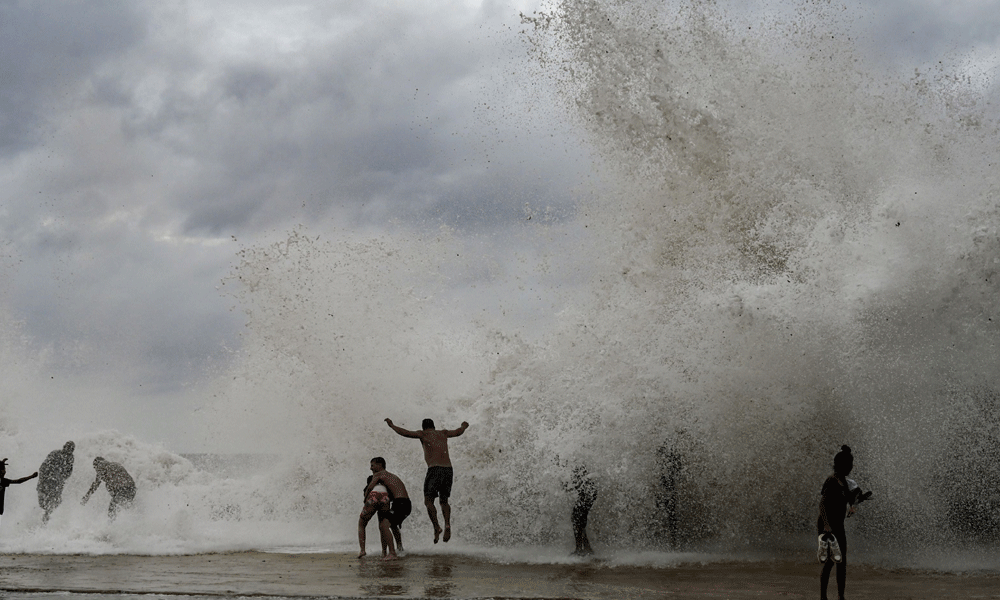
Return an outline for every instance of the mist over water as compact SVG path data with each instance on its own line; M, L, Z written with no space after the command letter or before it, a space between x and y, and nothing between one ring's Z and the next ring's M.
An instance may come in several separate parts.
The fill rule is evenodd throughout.
M219 452L257 453L272 457L246 473L219 475L176 454L116 432L76 433L77 465L64 509L45 530L35 527L34 483L9 488L2 540L7 549L63 551L67 535L81 551L195 551L260 547L351 548L369 458L380 454L419 498L424 467L417 442L393 435L382 418L414 430L428 416L441 428L473 425L451 444L456 470L453 550L510 552L509 548L572 548L570 471L584 464L600 488L588 531L600 553L714 550L743 556L786 550L812 538L820 486L841 443L855 450L855 480L876 494L848 524L850 537L891 561L958 569L941 558L950 548L992 544L1000 528L1000 499L989 484L1000 463L997 296L1000 256L996 91L993 79L958 60L902 76L874 59L860 14L820 2L777 5L769 21L700 1L655 9L632 3L566 0L523 18L523 38L530 50L520 85L554 87L565 118L583 132L594 151L595 180L570 215L534 220L507 234L399 226L388 236L321 235L300 227L280 241L245 247L221 288L248 317L242 345L230 365L213 376L195 425ZM126 465L139 484L139 507L116 528L97 520L105 506L76 506L93 474L89 463L99 452ZM404 529L413 550L431 550L428 519L416 509ZM50 448L7 428L16 449L43 457ZM36 467L14 465L9 476L20 477Z

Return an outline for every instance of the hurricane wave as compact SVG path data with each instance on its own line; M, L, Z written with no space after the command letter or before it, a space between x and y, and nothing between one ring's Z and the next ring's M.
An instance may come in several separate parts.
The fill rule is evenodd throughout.
M245 247L224 286L248 316L243 345L226 371L218 375L201 415L206 434L223 447L272 457L239 478L209 476L189 460L145 448L137 482L158 490L140 502L140 512L159 515L156 527L132 517L140 539L180 540L177 547L253 547L265 538L278 545L348 545L368 460L380 454L418 497L424 467L415 442L393 435L381 419L415 429L424 416L449 429L467 420L471 429L454 441L456 541L483 548L572 545L570 472L584 465L600 490L590 518L591 537L609 551L759 551L806 539L815 525L819 487L841 443L854 448L857 480L876 494L852 527L859 540L890 542L898 556L993 539L1000 528L1000 500L986 484L1000 462L1000 386L996 369L1000 336L1000 193L993 80L947 65L900 76L871 57L856 17L823 3L785 4L767 20L700 2L674 4L563 0L522 18L533 82L557 89L558 107L594 148L601 193L581 196L573 214L502 235L400 226L389 235L321 235L299 228L277 243ZM510 325L516 302L495 300L493 292L529 288L536 302L530 328ZM78 438L87 454L121 443L122 436ZM69 528L80 511L76 506L50 528ZM416 512L410 519L415 537L430 529Z

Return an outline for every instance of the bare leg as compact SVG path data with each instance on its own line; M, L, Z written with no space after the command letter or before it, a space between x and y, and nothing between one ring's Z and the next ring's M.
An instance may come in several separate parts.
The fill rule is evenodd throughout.
M434 531L434 543L438 543L440 534L441 534L442 530L438 522L436 509L434 505L434 498L430 497L425 497L425 505L427 509L428 515L432 523Z
M834 564L831 560L827 560L823 565L821 572L820 583L821 600L827 600L827 589L831 571L833 568Z
M401 538L401 532L397 525L390 525L390 530L395 540L398 553L399 552L403 552L404 550Z
M834 533L840 546L842 559L840 563L836 563L836 575L838 591L838 597L843 600L846 581L847 557L847 546L846 537L842 531ZM832 559L824 563L821 573L821 599L827 599L827 589L830 576L835 564Z
M370 519L375 513L375 509L366 505L363 509L359 518L358 533L360 552L357 558L363 558L366 554L366 527Z
M441 503L441 508L444 519L445 526L444 530L443 541L448 542L451 537L450 514L450 505L446 499L442 498Z
M838 591L838 598L843 600L845 591L847 563L847 547L846 536L842 534L838 536L841 549L842 558L841 562L837 564L836 572L836 576Z
M366 554L366 523L363 517L359 518L358 531L358 535L360 548L360 552L357 558L363 558Z
M387 560L395 560L397 557L396 550L393 542L393 538L388 520L382 518L379 523L380 532L383 548L383 558ZM384 548L388 548L388 553L387 555Z

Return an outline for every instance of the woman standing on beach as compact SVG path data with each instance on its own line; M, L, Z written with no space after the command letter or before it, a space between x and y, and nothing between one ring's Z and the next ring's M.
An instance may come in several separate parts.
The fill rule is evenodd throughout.
M836 563L838 596L840 600L844 600L847 560L847 549L845 529L845 521L849 504L848 485L846 479L853 467L853 456L849 447L845 444L834 458L834 472L825 481L822 488L817 525L819 535L833 534L840 551L835 546L830 549L829 560L821 547L820 558L823 563L820 582L821 586L821 600L826 600L830 573Z

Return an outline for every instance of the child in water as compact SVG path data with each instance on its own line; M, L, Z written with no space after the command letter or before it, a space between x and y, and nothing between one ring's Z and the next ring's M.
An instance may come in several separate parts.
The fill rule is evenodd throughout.
M12 484L20 484L39 476L37 472L33 473L33 474L19 479L13 480L6 478L6 464L8 459L4 458L0 463L0 515L2 515L4 511L4 501L6 488Z

